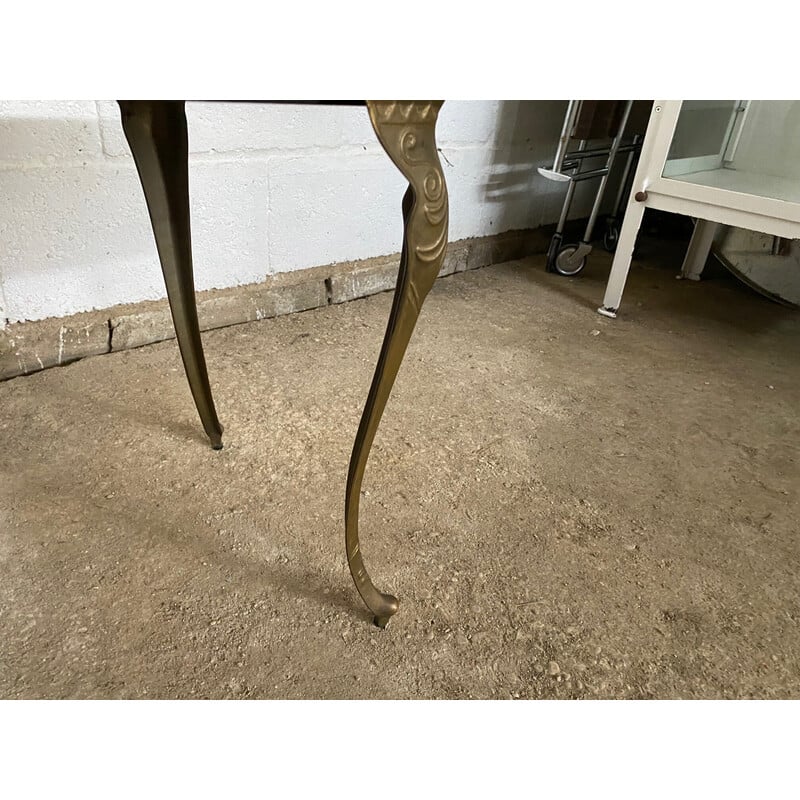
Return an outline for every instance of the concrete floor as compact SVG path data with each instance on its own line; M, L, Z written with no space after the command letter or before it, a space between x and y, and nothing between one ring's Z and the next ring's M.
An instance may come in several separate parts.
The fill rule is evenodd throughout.
M219 453L208 448L189 396L174 342L94 358L0 384L0 696L7 698L279 697L284 698L642 698L799 697L800 687L800 546L797 523L800 497L800 317L729 281L677 282L672 269L635 269L616 322L596 315L609 263L598 253L582 277L570 281L546 274L537 258L440 279L429 299L372 452L362 505L362 549L377 585L400 596L402 608L385 632L374 628L351 583L343 554L342 507L347 460L389 310L390 294L208 333L203 336L227 447Z

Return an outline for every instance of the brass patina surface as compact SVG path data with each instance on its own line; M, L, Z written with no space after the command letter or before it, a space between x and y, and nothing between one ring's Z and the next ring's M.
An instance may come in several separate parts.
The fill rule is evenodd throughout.
M346 552L352 576L361 597L375 615L375 623L383 628L398 608L398 599L376 589L365 568L359 544L358 529L360 491L367 460L383 412L425 299L438 275L446 250L449 215L448 194L435 143L435 125L442 101L367 101L370 119L382 146L409 183L402 205L404 230L401 259L393 303L384 340L365 407L358 429L349 467L345 501Z
M188 140L184 101L119 101L123 129L130 146L144 192L159 255L178 343L191 391L205 431L214 449L222 449L222 427L218 420L211 392L202 345L196 307L192 258L188 174Z
M439 273L447 245L449 205L447 191L435 141L435 124L443 101L366 101L371 123L383 148L410 184L402 201L404 228L401 259L393 304L381 351L354 444L348 472L345 499L345 541L348 564L358 592L375 617L375 623L383 628L398 608L398 599L375 588L366 570L359 545L358 528L360 490L372 443L423 303ZM215 449L222 448L222 427L218 421L210 389L200 335L194 295L188 185L188 140L184 101L119 101L124 131L130 145L145 194L179 344L190 387L204 427Z

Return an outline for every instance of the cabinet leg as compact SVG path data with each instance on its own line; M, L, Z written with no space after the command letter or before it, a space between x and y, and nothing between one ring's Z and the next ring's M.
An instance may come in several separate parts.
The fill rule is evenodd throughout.
M188 182L188 147L187 126L183 101L119 101L123 129L131 149L144 192L167 290L172 317L182 358L192 394L204 428L214 449L222 449L222 427L218 420L210 388L200 334L194 291Z
M693 232L681 270L680 276L695 281L699 280L705 266L715 236L719 227L718 223L711 222L706 220L698 219Z
M367 573L359 546L358 527L360 493L365 468L378 426L424 301L438 275L446 250L448 225L448 195L435 141L435 125L442 101L366 101L373 127L382 146L409 183L402 205L404 228L402 252L394 299L385 336L365 407L359 425L349 466L345 500L345 541L348 564L358 592L375 617L375 624L383 628L398 608L398 599L376 589Z
M631 198L627 206L604 297L602 306L598 309L599 313L605 316L616 317L627 278L634 248L644 212L645 203L637 201Z

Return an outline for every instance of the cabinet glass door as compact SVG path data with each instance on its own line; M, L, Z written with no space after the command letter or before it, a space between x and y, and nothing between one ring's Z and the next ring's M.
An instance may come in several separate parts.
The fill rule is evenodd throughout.
M722 167L725 153L740 105L739 101L701 100L699 101L683 101L663 173L663 177L670 177L714 169Z
M752 195L798 203L800 199L800 101L683 101L663 173L665 178Z

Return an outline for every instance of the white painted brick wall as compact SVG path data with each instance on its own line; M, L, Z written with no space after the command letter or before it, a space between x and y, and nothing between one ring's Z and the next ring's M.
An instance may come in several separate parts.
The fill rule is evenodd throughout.
M201 290L257 282L269 274L397 252L400 248L402 228L400 205L405 182L378 145L364 108L189 103L190 183L197 288ZM142 193L114 101L0 102L0 324L63 315L164 296L164 289ZM551 162L566 105L562 101L451 101L444 104L437 133L451 199L451 240L555 222L565 190L538 177L535 167ZM582 185L571 216L586 215L595 187Z

